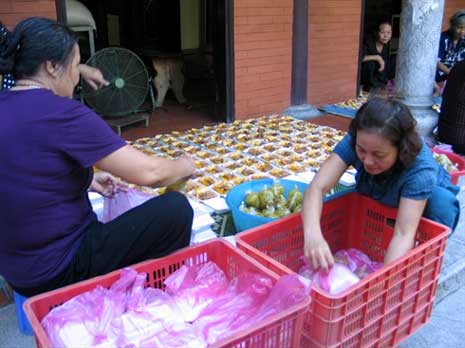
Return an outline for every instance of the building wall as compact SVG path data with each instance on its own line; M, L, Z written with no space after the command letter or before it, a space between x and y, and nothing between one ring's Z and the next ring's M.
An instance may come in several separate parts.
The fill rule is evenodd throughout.
M361 14L361 0L309 0L309 50L308 81L308 102L314 105L318 105L337 102L355 97L357 87Z
M238 119L280 112L290 105L292 48L292 12L293 0L234 0L235 90L235 114ZM356 93L359 47L359 38L361 14L361 0L309 0L309 37L308 100L310 104L319 105L336 102L354 97ZM0 0L0 19L10 30L21 19L33 15L56 18L55 0ZM445 0L443 29L447 29L449 17L457 10L465 7L465 0Z
M456 11L461 9L465 9L465 0L445 0L445 4L443 22L443 30L447 30L449 26L449 20L450 18Z
M280 112L290 105L291 81L292 41L292 0L234 0L234 43L235 65L235 113L236 119L241 119Z
M38 16L56 19L56 9L55 0L0 0L0 20L11 30L18 21L31 16Z

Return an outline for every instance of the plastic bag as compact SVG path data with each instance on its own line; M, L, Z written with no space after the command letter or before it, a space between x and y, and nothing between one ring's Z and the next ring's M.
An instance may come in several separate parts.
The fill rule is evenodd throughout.
M81 294L63 304L64 305L55 308L43 319L42 324L50 339L53 347L75 347L77 342L82 346L97 346L102 344L109 346L115 340L114 336L108 334L111 323L115 317L119 317L124 311L124 294L120 293L116 293L99 286L92 291Z
M132 208L144 203L155 196L130 188L126 191L118 191L118 193L112 197L104 197L104 204L102 216L102 222L106 223L112 220L126 212Z
M208 344L212 344L231 335L247 326L250 327L253 323L252 318L257 312L262 304L268 296L272 288L273 284L270 278L251 273L243 273L232 280L227 290L213 301L203 310L193 324L196 331L203 335Z
M213 262L208 262L201 265L196 265L188 267L184 265L178 270L165 279L166 292L171 295L182 312L186 322L191 322L195 320L201 311L205 308L221 294L225 291L229 283L223 271Z
M312 286L317 286L331 294L336 294L342 292L358 282L360 280L351 270L348 266L340 263L335 263L327 272L321 269L314 270L308 261L306 257L302 256L301 259L303 261L304 265L299 269L298 274L311 280Z
M337 294L346 290L357 283L358 283L359 279L348 267L342 264L336 263L331 268L328 272L321 270L314 273L313 281L317 284L324 290L332 294Z
M345 265L360 278L363 278L372 273L383 267L384 263L372 261L366 254L357 249L352 248L347 250L341 250L337 251L334 255L335 261Z

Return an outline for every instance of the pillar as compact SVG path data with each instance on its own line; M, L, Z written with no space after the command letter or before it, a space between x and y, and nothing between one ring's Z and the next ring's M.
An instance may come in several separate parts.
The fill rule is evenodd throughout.
M439 43L444 6L444 0L403 0L402 7L400 29L401 33L396 68L396 82L397 92L401 100L409 107L417 121L417 130L423 136L429 137L437 124L438 114L432 109L433 101L433 95Z
M283 111L283 114L295 117L301 119L307 119L322 115L314 106L307 104L308 68L308 0L294 0L293 5L293 31L292 64L291 99L291 106Z

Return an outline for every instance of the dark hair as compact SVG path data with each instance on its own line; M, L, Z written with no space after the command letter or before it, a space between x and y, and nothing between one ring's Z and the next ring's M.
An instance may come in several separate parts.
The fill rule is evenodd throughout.
M0 22L0 54L6 50L7 48L8 41L11 34L1 21Z
M376 28L376 33L379 33L381 25L389 25L392 29L392 25L391 21L387 20L382 20L378 22Z
M355 150L356 137L358 131L364 131L373 132L379 134L389 141L398 148L398 162L405 168L410 166L416 158L422 147L422 141L415 128L416 122L407 106L404 104L392 98L386 98L374 97L367 102L357 111L356 116L351 122L349 128L349 133L352 137L352 145Z
M41 64L47 61L50 61L56 64L66 65L71 56L72 49L77 42L77 36L69 28L50 19L35 17L31 17L19 22L7 40L6 50L0 52L0 73L12 73L16 79L32 76L36 74Z
M452 15L449 21L450 25L450 29L455 32L456 28L460 25L461 25L465 24L465 9L464 11L463 9L458 11Z

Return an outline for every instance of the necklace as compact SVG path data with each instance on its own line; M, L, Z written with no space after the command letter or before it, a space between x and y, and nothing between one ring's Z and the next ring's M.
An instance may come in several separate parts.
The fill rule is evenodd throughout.
M29 89L46 89L46 87L36 84L26 84L16 83L15 86L16 88L16 86L21 87L27 87Z

